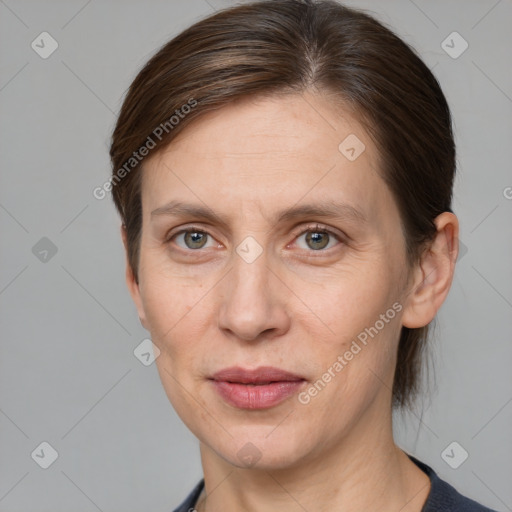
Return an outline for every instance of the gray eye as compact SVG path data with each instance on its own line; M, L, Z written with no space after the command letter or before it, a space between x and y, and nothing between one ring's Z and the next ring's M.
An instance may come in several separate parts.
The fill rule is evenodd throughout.
M195 230L186 231L181 234L183 237L187 248L192 249L198 249L203 248L206 243L208 235L206 232L199 231Z
M316 250L325 248L328 244L330 238L328 233L319 231L313 231L306 234L306 242L312 249Z

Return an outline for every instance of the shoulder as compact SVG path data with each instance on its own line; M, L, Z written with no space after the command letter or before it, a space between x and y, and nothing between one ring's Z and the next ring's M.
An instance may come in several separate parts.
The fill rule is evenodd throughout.
M488 508L469 498L461 494L452 486L447 482L441 479L432 468L414 457L408 454L409 458L421 469L429 476L431 483L431 490L424 506L421 512L498 512ZM185 499L173 512L194 512L194 506L204 486L204 479L200 480Z
M194 506L204 486L204 478L199 481L186 498L177 508L172 511L174 512L194 512Z
M408 454L409 458L421 469L429 476L431 483L431 490L424 506L421 512L497 512L492 509L488 508L477 502L461 494L451 485L447 482L441 479L432 468L412 456Z

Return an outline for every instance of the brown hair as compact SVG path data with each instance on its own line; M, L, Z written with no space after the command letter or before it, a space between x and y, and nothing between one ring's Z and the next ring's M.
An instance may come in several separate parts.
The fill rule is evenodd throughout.
M355 112L376 143L381 159L381 174L395 197L401 215L409 264L415 263L436 231L434 220L440 213L451 210L452 189L455 171L455 150L449 108L437 80L411 47L373 17L330 0L268 0L241 5L218 12L188 28L162 47L140 71L127 92L112 137L110 152L113 168L111 183L113 199L127 231L129 263L137 281L137 272L142 221L140 155L154 154L163 148L192 121L210 110L220 108L236 99L258 94L299 93L311 88L334 95ZM428 326L417 329L402 328L393 387L393 406L410 405L418 391L423 349L427 340Z

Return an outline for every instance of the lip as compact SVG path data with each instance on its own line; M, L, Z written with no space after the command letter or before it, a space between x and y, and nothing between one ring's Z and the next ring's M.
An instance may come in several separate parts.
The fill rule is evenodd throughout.
M232 367L226 368L216 373L211 378L216 381L223 381L246 384L260 384L270 382L288 382L305 380L304 377L292 373L275 367L265 366L259 367L255 369L245 369L241 367L236 366Z
M275 406L294 394L303 386L306 381L303 377L275 367L261 367L251 370L238 367L230 367L215 373L211 379L215 389L224 400L235 407L245 409L263 409Z

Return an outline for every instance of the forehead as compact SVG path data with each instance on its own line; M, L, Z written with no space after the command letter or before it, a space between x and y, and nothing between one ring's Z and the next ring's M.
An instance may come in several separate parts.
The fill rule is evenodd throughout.
M171 144L144 164L143 188L143 214L172 200L202 203L219 209L244 211L254 206L263 211L275 206L290 205L307 198L308 203L322 201L358 204L368 218L377 214L390 201L390 193L378 173L378 153L371 139L356 118L333 104L325 97L309 94L295 94L286 96L245 99L204 115L187 126Z
M351 134L358 134L360 138L366 138L365 132L355 117L339 107L335 107L329 99L319 94L304 93L273 96L260 96L239 99L215 111L206 113L180 133L162 153L175 153L188 154L211 159L247 159L273 161L308 158L320 161L339 156L338 144ZM320 147L329 152L320 153L314 150ZM369 153L373 152L375 148L369 148Z

